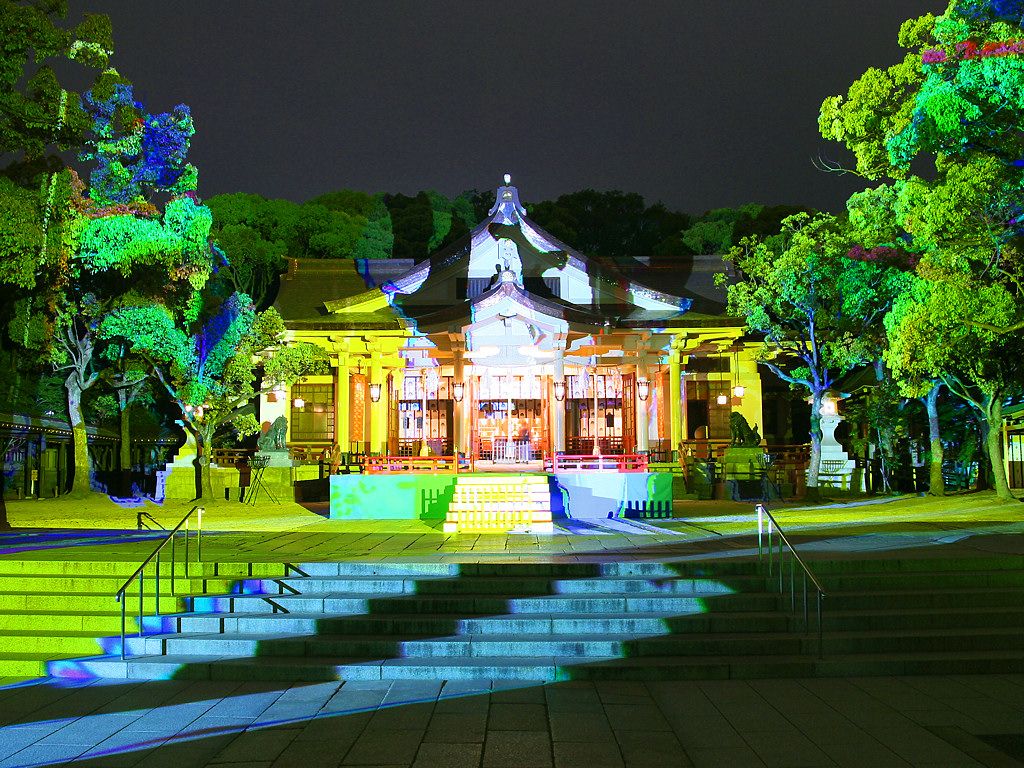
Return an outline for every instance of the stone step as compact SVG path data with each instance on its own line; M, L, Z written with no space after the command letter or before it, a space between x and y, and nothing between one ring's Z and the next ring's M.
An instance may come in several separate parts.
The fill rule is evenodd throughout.
M525 656L614 657L729 655L737 656L817 653L817 633L706 633L645 635L594 631L575 635L539 634L460 634L447 636L347 635L315 634L289 637L282 634L173 634L126 638L126 648L132 655L273 656L433 658L471 656L501 656L512 658ZM1024 650L1024 635L1019 627L1000 629L928 630L917 631L824 633L822 646L827 655L942 651L953 647L962 650Z
M79 630L63 630L57 633L41 627L35 630L5 630L0 636L0 657L12 653L31 654L49 657L56 655L91 655L107 651L108 644L102 636L98 636L95 632ZM120 644L118 633L118 653Z
M708 610L707 601L715 599L714 609L725 611L764 610L777 608L781 603L779 596L771 593L723 595L717 594L672 594L630 595L594 593L583 596L544 595L531 597L512 595L460 595L454 596L354 594L344 595L280 595L198 596L194 598L194 610L201 613L222 612L244 612L271 613L276 609L281 612L323 613L333 615L367 614L376 612L433 614L440 613L498 614L567 613L659 612L667 616L704 612Z
M64 575L119 578L123 581L134 572L141 562L141 558L124 561L50 560L12 559L0 558L0 580L16 576L60 576ZM257 563L233 562L197 562L192 559L188 568L190 574L197 577L221 577L230 579L252 576L256 577L285 575L285 565L280 562ZM175 567L176 576L184 576L186 568L179 551ZM161 565L163 573L170 575L169 561L165 560ZM146 572L152 574L152 566Z
M517 633L570 635L596 631L617 633L666 634L673 631L663 613L594 613L583 616L573 613L492 616L455 614L380 614L325 617L319 614L282 614L262 616L250 613L207 615L180 614L170 624L179 632L221 632L305 634L325 633L332 634L508 634ZM793 622L788 615L773 612L705 614L686 618L693 621L680 621L677 626L698 631L787 631ZM162 626L154 623L146 628Z
M605 680L738 679L928 674L933 675L999 673L1024 673L1024 651L945 651L897 655L883 653L818 658L811 654L732 657L685 657L591 658L584 660L562 657L461 657L441 659L390 658L386 659L300 658L266 656L234 659L211 656L136 656L124 661L117 658L84 659L55 662L49 666L57 676L81 678L86 676L127 679L202 679L290 681L438 679Z
M70 595L79 596L114 595L126 581L121 576L53 576L31 575L25 576L0 578L0 606L5 605L6 595L25 593ZM237 579L216 577L202 578L187 578L177 575L173 584L176 594L213 594L254 592L272 590L276 593L275 581L267 579ZM147 573L143 583L147 595L154 593L156 580L154 574ZM161 593L170 594L171 584L169 573L161 572ZM129 587L129 591L137 593L138 585L137 580Z
M51 675L63 677L73 676L57 671L55 665L62 663L62 660L71 659L72 665L82 654L69 654L57 652L57 653L48 654L45 658L35 653L8 653L0 654L0 677L41 677Z
M602 594L635 593L727 594L741 590L737 585L728 585L717 579L691 577L665 578L630 577L586 577L573 579L523 576L502 577L490 576L455 578L390 578L371 576L349 577L295 577L244 583L254 585L245 592L274 594L279 593L278 584L304 594L324 594L361 593L439 595L456 594L491 594L544 595L597 593ZM741 582L746 590L764 591L764 579L750 577Z

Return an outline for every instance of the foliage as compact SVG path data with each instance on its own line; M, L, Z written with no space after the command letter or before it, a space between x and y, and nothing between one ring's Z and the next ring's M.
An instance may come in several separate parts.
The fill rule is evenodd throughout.
M195 191L197 183L197 169L186 161L190 138L195 133L189 107L181 103L169 113L149 114L141 102L135 100L132 86L122 82L114 82L86 93L82 102L92 118L90 150L82 153L80 159L97 161L90 175L90 195L95 202L101 205L147 200L157 191L179 195Z
M729 312L744 317L750 330L765 335L761 362L793 387L806 391L812 400L811 421L812 462L808 486L815 489L820 455L820 408L825 395L839 377L857 367L875 362L880 356L883 337L881 322L894 297L899 295L910 278L906 273L869 262L845 258L850 246L850 233L844 221L832 216L799 214L784 220L782 233L771 238L745 238L726 258L735 265L739 278L727 286ZM719 275L719 284L726 283L726 275Z
M230 424L240 437L255 433L255 419L238 410L261 392L268 392L281 385L290 385L304 375L325 372L329 367L328 355L319 348L306 343L283 345L284 325L275 309L257 312L250 298L243 294L234 294L220 306L206 313L195 323L183 328L168 307L157 304L126 306L113 311L104 320L101 333L106 337L126 340L132 352L146 359L160 383L179 407L186 427L203 438L200 444L211 445L214 433Z
M661 202L647 207L640 194L617 191L600 192L589 189L560 196L556 200L539 202L528 207L530 217L562 241L590 255L622 260L654 254L657 244L689 225L690 217L685 214L669 211Z
M52 0L45 2L18 2L14 0L0 0L0 144L0 153L17 155L29 162L42 157L53 147L63 149L79 147L90 121L82 107L77 94L62 87L54 69L69 60L90 70L101 70L107 67L113 46L111 25L107 16L86 14L82 22L73 28L63 28L58 22L66 16L66 3Z
M869 69L850 88L846 96L832 96L823 103L819 123L823 137L843 142L855 155L856 172L869 179L889 182L850 198L850 209L864 233L865 245L899 248L918 256L918 275L934 284L933 299L945 305L944 321L1006 333L1024 328L1024 266L1020 257L1024 224L1024 137L1018 129L1024 119L1024 56L1020 54L1021 18L1008 13L1006 2L952 2L941 17L926 16L903 23L898 41L909 50L902 62L884 71Z

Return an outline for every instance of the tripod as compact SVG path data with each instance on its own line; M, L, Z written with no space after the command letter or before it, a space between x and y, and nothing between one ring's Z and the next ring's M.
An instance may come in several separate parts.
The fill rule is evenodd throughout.
M280 503L262 480L264 472L268 465L271 457L265 454L255 454L249 460L249 464L251 472L250 486L250 494L246 495L245 503L254 507L260 490L262 489L265 493L275 503Z

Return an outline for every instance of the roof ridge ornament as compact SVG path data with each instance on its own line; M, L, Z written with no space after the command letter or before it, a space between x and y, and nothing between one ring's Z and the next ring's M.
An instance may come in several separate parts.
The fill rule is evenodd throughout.
M495 203L488 212L488 216L494 217L494 222L510 225L518 223L527 214L521 203L517 188L511 184L511 177L510 173L504 173L503 184L497 188Z

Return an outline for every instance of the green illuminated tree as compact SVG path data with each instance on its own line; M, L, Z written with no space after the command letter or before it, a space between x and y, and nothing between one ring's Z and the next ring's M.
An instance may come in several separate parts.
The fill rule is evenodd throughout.
M184 428L195 438L199 453L196 464L197 486L202 497L212 497L210 452L215 434L229 427L241 438L257 433L259 426L254 416L240 410L260 393L266 393L282 385L291 385L303 376L325 372L330 367L326 353L318 347L306 343L283 345L284 324L274 308L258 313L247 295L235 294L220 306L212 309L191 325L183 327L172 308L156 303L118 309L108 314L103 322L102 333L105 337L127 340L132 351L146 360L155 378L178 408Z
M1001 435L1003 403L1007 397L1020 391L1022 378L1018 361L1022 352L1022 340L1019 334L1005 333L951 321L949 316L959 311L949 306L950 294L944 290L946 282L917 278L911 290L899 297L885 321L889 339L886 360L898 378L906 383L923 382L922 389L936 379L976 411L984 428L985 444L997 495L1007 501L1014 498L1009 489L1002 457Z
M998 495L1009 499L998 440L1001 400L1015 385L1001 355L1009 354L1024 328L1024 260L1021 256L1024 228L1024 137L1019 127L1024 121L1024 53L1020 15L1012 2L951 2L943 15L907 20L900 29L899 43L909 51L901 62L885 70L868 69L843 96L828 97L822 105L819 121L822 136L842 142L855 155L854 169L832 168L886 183L853 196L849 202L850 216L866 244L904 248L921 256L916 270L920 280L887 322L892 350L887 358L907 391L923 394L938 380L977 410L988 431L987 445ZM933 401L929 410L934 479L942 447L937 438L937 410Z
M838 378L855 368L879 360L884 333L881 322L892 301L910 277L898 268L846 257L850 247L849 233L843 221L825 214L812 217L802 213L784 220L781 234L766 239L746 238L725 257L737 269L738 277L727 285L729 311L745 318L750 331L765 335L761 363L796 389L806 391L811 401L811 459L808 478L808 498L817 499L822 435L820 423L823 400ZM726 284L726 276L720 276L719 284Z

